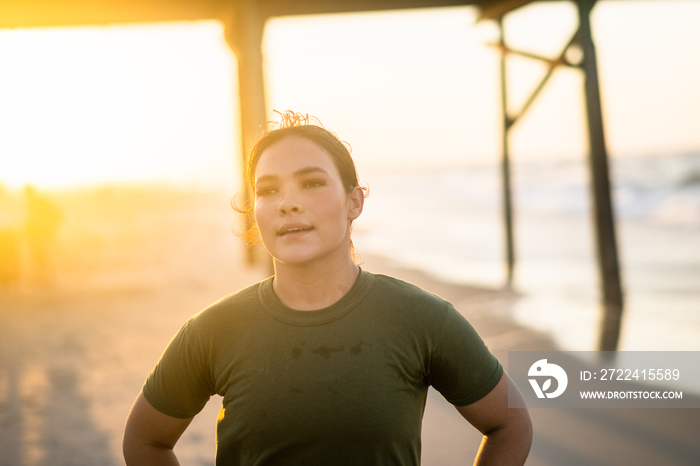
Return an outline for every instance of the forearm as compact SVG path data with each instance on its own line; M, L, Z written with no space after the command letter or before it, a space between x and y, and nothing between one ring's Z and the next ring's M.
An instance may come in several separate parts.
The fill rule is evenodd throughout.
M180 464L173 450L173 449L161 446L140 444L128 444L125 442L123 449L124 458L127 466L146 466L150 465L169 466L179 466Z
M141 393L137 398L127 420L124 432L122 448L125 461L128 466L154 465L175 466L180 464L173 450L178 440L192 420L192 418L183 419L171 417L156 410Z
M478 453L474 462L474 466L490 466L494 465L503 466L509 466L524 465L530 450L532 439L532 428L528 418L525 422L515 425L504 427L488 433L484 436Z

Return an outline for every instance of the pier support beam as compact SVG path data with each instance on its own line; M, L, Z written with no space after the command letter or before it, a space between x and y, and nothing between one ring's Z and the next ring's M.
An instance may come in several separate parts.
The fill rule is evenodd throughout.
M599 86L596 55L590 27L590 13L597 0L578 0L580 24L579 43L583 53L582 67L585 75L585 90L589 143L589 162L592 186L594 222L602 296L603 316L598 350L605 351L616 351L618 346L623 307L623 299L616 241L614 216L609 175L608 156L605 142Z
M504 215L507 285L511 285L513 280L515 257L513 239L513 222L511 194L509 131L526 112L540 92L556 67L565 66L580 68L584 74L585 83L584 87L589 141L589 161L594 228L597 250L597 259L600 284L603 315L598 346L600 351L617 351L622 320L623 298L616 240L607 151L605 141L595 48L593 43L590 22L590 13L597 0L575 0L579 13L579 28L557 58L549 58L511 48L506 45L504 36L503 15L527 2L519 2L511 7L499 10L500 16L483 15L481 19L496 19L499 29L499 42L494 44L500 51L500 68L503 122L502 159L503 209ZM508 109L507 91L506 58L507 54L515 54L547 63L547 72L518 112L511 115ZM581 63L571 63L567 57L568 50L575 45L580 47L583 57Z
M505 250L506 266L506 286L511 288L514 277L515 257L514 235L513 231L512 186L510 172L511 162L510 162L509 139L510 129L514 122L509 114L508 107L507 77L506 68L506 54L505 34L503 22L503 18L499 17L497 21L499 30L499 38L498 45L501 51L500 56L501 101L503 125L502 140L501 178L502 184L502 207L504 222Z
M232 8L225 19L226 39L237 58L240 111L240 115L242 151L241 162L243 177L243 202L245 206L251 206L253 198L245 173L248 157L257 139L261 127L267 119L266 114L262 49L262 37L266 18L260 11L255 0L231 2ZM250 264L256 262L255 252L249 247L247 253L247 259ZM246 218L246 231L250 230L251 224L250 219Z

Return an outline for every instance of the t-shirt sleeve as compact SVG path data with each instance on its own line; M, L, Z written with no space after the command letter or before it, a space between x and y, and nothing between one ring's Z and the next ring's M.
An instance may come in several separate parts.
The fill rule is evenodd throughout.
M497 359L489 350L472 325L453 306L449 305L444 328L438 340L431 357L430 366L429 383L444 396L447 401L457 406L465 406L479 400L489 393L498 383L503 373L503 367Z
M209 352L206 347L206 340L193 322L191 318L180 330L168 345L151 373L144 384L143 391L145 397L153 407L165 414L178 418L187 418L192 417L201 411L214 393L214 384L210 375L208 356Z

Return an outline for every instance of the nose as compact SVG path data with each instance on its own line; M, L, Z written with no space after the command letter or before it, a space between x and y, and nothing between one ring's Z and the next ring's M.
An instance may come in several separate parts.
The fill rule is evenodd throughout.
M297 193L295 193L293 189L285 189L282 194L280 201L278 205L278 210L280 214L285 215L291 213L300 213L302 210L301 202L300 204Z

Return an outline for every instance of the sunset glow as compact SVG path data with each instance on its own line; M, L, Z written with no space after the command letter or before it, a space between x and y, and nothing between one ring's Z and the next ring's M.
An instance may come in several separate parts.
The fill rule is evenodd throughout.
M160 181L208 186L229 186L238 182L239 143L236 62L223 37L223 28L217 21L137 25L0 31L0 59L4 63L0 84L1 163L0 182L14 187L32 183L47 187L96 184L119 181ZM500 150L500 128L497 53L485 45L471 7L433 10L272 19L267 25L264 44L268 109L295 109L319 116L324 123L351 142L359 165L421 164L429 153L431 162L446 164L496 159ZM695 56L700 52L700 33L691 20L700 14L698 2L675 1L671 2L603 2L593 10L609 148L612 156L691 150L700 147L697 79L700 74ZM574 69L557 70L533 108L513 132L513 153L520 159L580 156L586 150L580 73ZM576 27L576 13L569 3L527 7L507 17L507 40L515 47L555 56ZM542 65L513 57L509 62L511 105L516 110L543 74Z
M547 349L575 352L600 350L601 339L618 333L617 353L698 354L700 343L700 0L599 0L590 21L596 49L610 188L593 175L584 100L584 75L578 67L557 67L536 99L507 135L512 170L504 170L500 61L497 23L478 23L474 6L269 18L261 39L264 103L271 121L288 109L315 117L349 147L366 200L338 188L334 167L311 143L283 140L262 155L251 200L243 189L239 70L223 24L242 1L106 1L0 0L0 30L0 465L124 465L124 445L141 436L142 446L168 437L181 464L215 464L217 429L239 429L220 409L265 402L225 388L238 380L250 387L251 364L227 380L210 378L206 367L233 356L232 368L253 351L201 352L198 365L186 356L180 372L195 375L172 390L184 404L167 409L166 393L140 421L125 422L161 354L171 363L187 352L162 352L170 340L199 347L225 334L264 346L267 327L280 331L282 345L269 345L271 358L287 354L323 369L328 389L342 388L342 360L375 354L383 336L376 332L360 342L334 342L343 325L371 317L373 306L393 320L365 284L395 284L405 302L423 296L419 287L437 296L421 299L433 327L464 314L475 328L457 324L505 364L508 354ZM560 464L563 457L580 464L672 464L700 457L696 440L700 417L683 409L623 409L585 410L541 409L528 464ZM460 402L457 385L445 382L446 373L424 379L435 384L413 415L422 464L455 466L475 457L484 438L433 387ZM506 45L555 60L578 29L577 1L534 1L504 16ZM507 56L508 113L519 111L548 70L546 62L512 54ZM188 426L165 414L193 415L206 399L195 386L216 386L217 392ZM358 274L344 251L351 219L353 258L365 277L341 298ZM698 374L683 373L687 400L700 397ZM334 423L310 415L299 428L318 431ZM298 400L305 390L279 385L280 399ZM263 192L269 180L285 183L283 197ZM334 176L311 177L301 186L298 174L319 169ZM146 418L164 422L163 436L153 433ZM410 336L446 347L434 333ZM255 290L276 284L256 307ZM272 364L260 377L282 381ZM619 282L623 304L607 298ZM201 21L126 23L140 20L159 21L198 17ZM92 22L79 28L37 26ZM382 430L369 429L349 441L361 440ZM622 324L619 332L605 330L605 322ZM329 329L314 342L303 336ZM318 310L306 315L283 307ZM484 404L498 405L499 393Z
M232 177L233 133L235 59L223 39L220 24L208 23L0 31L4 71L0 80L2 107L0 114L3 135L0 145L3 166L0 181L13 186L29 182L48 187L91 184L116 181L158 181L221 184Z

